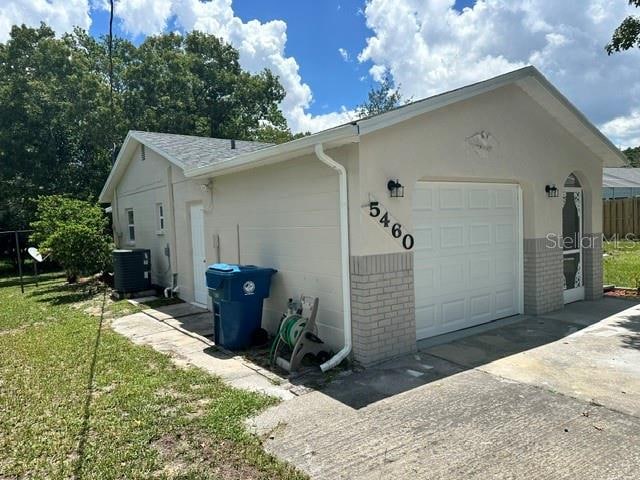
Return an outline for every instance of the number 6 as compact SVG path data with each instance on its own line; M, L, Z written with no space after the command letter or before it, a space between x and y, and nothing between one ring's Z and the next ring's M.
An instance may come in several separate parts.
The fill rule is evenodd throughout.
M403 235L402 234L401 225L397 223L395 223L392 228L392 234L394 238L398 238Z

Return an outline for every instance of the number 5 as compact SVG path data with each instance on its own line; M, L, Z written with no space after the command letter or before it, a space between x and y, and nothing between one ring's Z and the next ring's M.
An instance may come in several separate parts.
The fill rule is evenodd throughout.
M374 218L378 217L379 216L381 212L379 206L378 208L379 202L375 201L371 201L369 205L370 211L370 216Z

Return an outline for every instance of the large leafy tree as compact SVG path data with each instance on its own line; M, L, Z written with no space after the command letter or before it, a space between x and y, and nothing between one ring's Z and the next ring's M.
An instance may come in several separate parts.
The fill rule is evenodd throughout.
M28 201L37 195L67 192L80 197L87 197L97 191L110 165L110 147L118 133L108 127L114 124L108 108L108 87L99 73L91 67L92 60L77 35L67 35L57 40L53 31L44 25L37 29L13 27L10 40L4 45L0 44L0 166L0 227L25 227L32 211Z
M635 47L640 47L640 16L631 15L624 19L623 21L613 34L611 42L605 47L609 55L615 52L625 51ZM640 7L640 0L628 0L629 5Z
M37 28L13 27L8 41L0 47L0 230L25 227L33 217L35 205L29 200L40 195L63 194L85 199L97 195L107 176L119 144L128 130L134 129L251 140L284 141L293 138L279 107L285 93L277 78L268 70L253 74L243 70L239 64L237 50L214 36L196 32L185 35L171 34L148 37L139 47L124 39L113 39L113 104L110 100L108 37L96 39L79 29L59 38L45 24Z
M286 122L278 106L286 93L277 79L268 69L254 75L240 69L238 50L215 37L198 32L192 32L184 36L173 34L148 37L127 60L123 81L127 89L122 93L127 121L141 129L179 133L188 133L214 137L252 139L259 135L260 129L268 127L288 133Z

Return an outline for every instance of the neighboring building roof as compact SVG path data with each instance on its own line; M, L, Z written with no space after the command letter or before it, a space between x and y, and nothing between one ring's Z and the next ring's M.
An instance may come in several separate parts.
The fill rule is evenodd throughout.
M226 161L240 155L274 145L269 143L235 140L235 150L231 144L231 140L205 137L138 131L130 131L131 136L149 148L179 164L186 170L207 166Z
M640 187L640 168L603 168L603 188L627 188L631 187L636 188Z
M351 143L358 143L361 136L412 118L511 84L516 84L553 117L570 133L601 159L604 166L623 166L628 164L625 155L574 106L532 65L477 83L411 103L375 116L359 120L278 145L260 144L256 142L242 142L248 149L255 145L253 150L224 152L224 148L216 157L214 145L222 140L142 132L129 132L112 170L99 197L101 202L111 202L113 188L123 173L132 151L132 138L148 146L182 168L186 177L217 176L279 162L305 154L312 154L316 145L321 144L327 149ZM212 152L190 162L189 154L181 155L178 145L166 146L173 143L169 139L163 140L164 136L198 139L189 147L197 150L211 148ZM161 149L157 142L166 142ZM166 152L163 148L171 149L173 153ZM208 141L212 142L211 147L205 146ZM143 138L142 134L151 136Z

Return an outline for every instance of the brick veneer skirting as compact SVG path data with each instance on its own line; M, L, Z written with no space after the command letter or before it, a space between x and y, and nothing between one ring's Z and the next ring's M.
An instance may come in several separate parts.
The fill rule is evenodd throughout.
M524 301L525 313L538 315L562 308L563 304L563 257L559 242L555 239L537 238L537 239L524 239ZM583 284L585 288L585 300L592 300L601 298L603 293L602 238L602 233L583 234L582 242L583 250Z
M524 309L526 314L538 315L562 308L563 304L563 263L562 252L559 241L545 238L536 238L534 239L524 239Z
M602 233L594 233L592 234L583 234L583 283L585 287L585 300L594 300L603 297L603 269L602 246Z
M414 289L413 252L365 256L353 256L350 263L351 273L352 325L354 360L366 366L416 350L415 300Z

